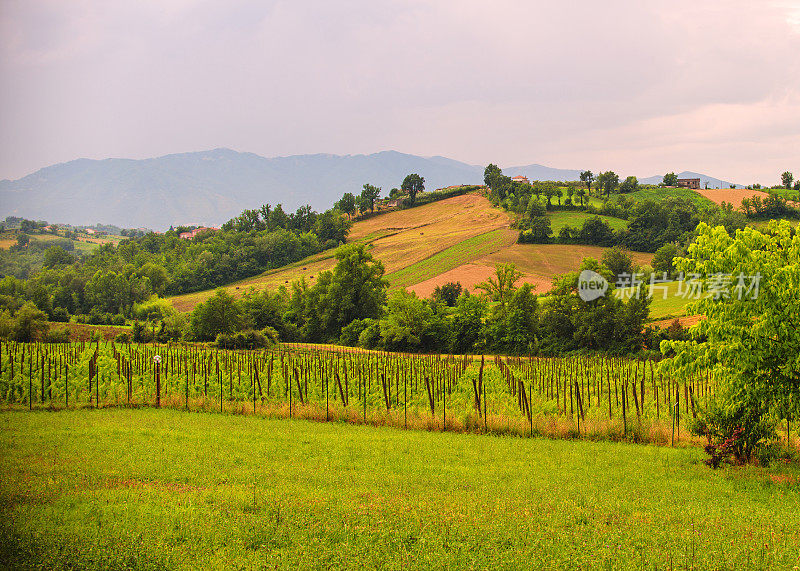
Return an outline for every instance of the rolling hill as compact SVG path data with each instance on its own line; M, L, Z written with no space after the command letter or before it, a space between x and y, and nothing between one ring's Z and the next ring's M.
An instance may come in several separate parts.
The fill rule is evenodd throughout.
M411 209L385 213L355 223L348 238L349 243L366 244L373 256L384 264L386 277L392 289L404 287L423 297L428 297L436 286L451 281L457 281L470 290L493 274L496 263L514 262L523 274L522 283L531 283L539 293L549 289L554 275L575 270L584 257L601 258L605 247L555 244L516 244L517 231L510 228L511 218L506 212L493 207L486 198L474 193L448 199ZM321 271L333 269L336 262L333 250L328 250L294 264L228 285L224 288L237 297L252 288L259 290L289 286L292 281L302 279L312 285ZM170 301L178 311L188 311L214 294L212 290L171 297ZM635 262L640 265L650 264L652 254L632 253Z

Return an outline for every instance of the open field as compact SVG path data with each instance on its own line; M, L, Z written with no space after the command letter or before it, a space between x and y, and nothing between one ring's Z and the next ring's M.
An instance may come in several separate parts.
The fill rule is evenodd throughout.
M731 203L735 208L739 208L743 199L758 196L764 199L770 196L766 193L758 190L742 189L709 189L707 190L696 190L695 192L719 205L723 202Z
M800 191L792 189L779 188L775 189L770 189L763 191L771 194L775 194L783 198L788 201L792 201L797 203L800 196Z
M553 235L557 237L559 232L563 227L568 226L578 229L582 226L585 221L597 215L582 212L572 211L556 211L548 214L551 224ZM612 230L619 230L627 228L627 221L625 220L609 216L599 215L601 219L608 223Z
M796 468L729 468L713 472L701 463L701 449L405 431L393 429L147 409L0 414L0 558L10 568L153 569L239 568L388 568L397 569L526 568L791 569L800 557L800 490Z
M513 244L432 278L408 287L422 297L430 296L436 286L449 282L460 282L465 288L473 289L476 284L486 280L494 273L495 263L514 263L524 275L519 283L531 283L539 294L546 291L552 286L552 279L555 275L577 270L583 258L590 257L601 259L607 248L596 246L553 244ZM652 254L630 252L636 265L650 264L652 258Z

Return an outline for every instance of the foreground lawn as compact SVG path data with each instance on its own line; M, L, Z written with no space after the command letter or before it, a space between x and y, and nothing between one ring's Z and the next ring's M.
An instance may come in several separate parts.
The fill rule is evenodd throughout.
M702 451L630 445L400 431L389 429L143 409L0 414L0 563L10 567L141 568L243 568L259 567L332 568L712 568L792 568L800 557L800 494L796 473L779 474L780 470L731 469L712 472L701 463Z

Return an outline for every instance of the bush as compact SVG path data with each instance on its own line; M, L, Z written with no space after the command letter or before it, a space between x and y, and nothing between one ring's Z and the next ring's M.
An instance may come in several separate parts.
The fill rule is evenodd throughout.
M225 349L258 349L272 346L274 344L273 340L269 338L261 332L250 329L230 334L221 333L217 335L214 346Z
M126 324L126 320L124 316L120 314L114 315L111 321L113 325L118 326L123 326Z
M706 409L702 409L691 430L707 439L706 452L711 456L706 463L715 468L726 462L741 464L751 461L756 453L760 453L777 441L776 422L762 402L745 402L745 398L733 402L723 394L719 394L711 401ZM733 406L722 403L736 402Z
M65 326L60 328L47 331L44 335L44 341L47 343L68 343L70 340L70 334L69 330Z
M131 335L128 333L123 332L117 334L114 339L115 343L122 344L126 344L131 342Z
M339 343L343 345L353 347L359 345L359 338L362 332L370 325L373 320L369 319L355 319L349 324L343 327L339 338Z
M53 311L51 318L52 321L57 322L69 322L69 313L65 308L61 307L56 307Z
M374 349L380 347L382 340L380 332L380 328L379 321L374 319L366 319L362 321L369 322L359 335L358 342L358 346L368 349Z

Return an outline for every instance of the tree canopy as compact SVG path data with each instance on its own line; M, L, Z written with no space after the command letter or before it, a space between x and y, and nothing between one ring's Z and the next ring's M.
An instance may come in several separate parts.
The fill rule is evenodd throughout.
M413 205L416 198L417 193L424 191L424 185L425 179L418 174L413 173L406 176L401 185L401 190L408 194L409 205Z
M730 437L737 428L743 431L739 451L741 458L748 459L757 448L775 438L774 427L778 419L797 414L800 403L800 238L790 223L772 221L765 233L748 227L732 236L723 228L699 224L695 241L689 246L688 255L675 261L678 270L706 279L706 296L687 309L705 316L691 330L691 341L662 341L662 351L673 356L662 363L662 372L691 375L708 369L718 388L703 420L706 434L720 438Z

